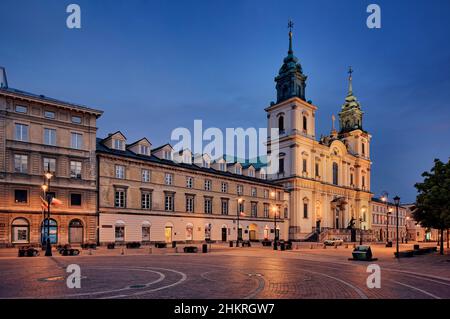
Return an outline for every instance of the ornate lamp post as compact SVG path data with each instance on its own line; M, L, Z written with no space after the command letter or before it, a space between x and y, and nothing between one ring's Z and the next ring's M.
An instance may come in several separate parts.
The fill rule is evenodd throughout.
M49 164L47 170L44 174L44 183L42 186L42 188L44 192L44 196L47 202L47 217L43 219L46 227L46 243L45 256L52 256L52 252L50 238L50 207L53 199L51 195L48 191L50 187L50 181L53 176L53 175L50 170L50 166Z
M400 198L401 197L398 196L394 197L394 201L396 208L396 250L397 254L396 255L398 259L399 257L399 210Z
M244 199L240 198L238 200L237 224L237 236L236 247L239 247L240 235L240 216L242 212L241 207L242 209L241 205L243 200Z
M274 217L274 250L277 250L277 243L278 239L277 228L277 216L278 210L276 205L273 205L272 209Z
M410 218L411 217L407 216L405 222L405 233L406 231L405 238L405 242L407 245L408 241L409 234L408 229L408 225Z

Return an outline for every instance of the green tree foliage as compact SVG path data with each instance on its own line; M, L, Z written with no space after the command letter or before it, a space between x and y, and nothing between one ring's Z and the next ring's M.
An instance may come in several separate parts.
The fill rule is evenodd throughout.
M440 232L440 253L443 254L443 236L444 230L450 228L450 160L446 163L441 162L439 159L434 159L434 166L430 172L425 172L421 175L424 178L423 182L414 184L418 194L416 200L415 210L413 212L414 219L423 227L428 227L438 229Z

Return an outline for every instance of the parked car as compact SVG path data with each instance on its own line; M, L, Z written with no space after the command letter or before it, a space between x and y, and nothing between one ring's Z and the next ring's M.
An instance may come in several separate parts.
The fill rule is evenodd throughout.
M324 241L324 245L329 246L339 246L343 244L343 240L338 238L330 238L332 239L328 239Z

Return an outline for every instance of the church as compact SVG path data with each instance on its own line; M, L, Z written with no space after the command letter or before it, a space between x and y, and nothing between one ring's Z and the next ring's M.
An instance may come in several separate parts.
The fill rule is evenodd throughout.
M349 228L371 230L370 205L371 196L370 187L371 162L370 157L370 144L371 136L363 127L363 114L361 106L353 92L352 83L352 71L350 67L349 76L348 92L339 114L339 128L334 127L334 115L332 132L328 135L317 138L315 128L316 112L318 108L305 98L306 82L307 78L298 59L294 54L292 43L293 38L292 26L290 22L289 49L278 74L275 78L277 95L277 101L266 108L269 133L271 128L279 128L279 173L269 177L283 187L289 194L289 207L291 212L289 223L289 238L293 240L322 239L335 236L351 240Z

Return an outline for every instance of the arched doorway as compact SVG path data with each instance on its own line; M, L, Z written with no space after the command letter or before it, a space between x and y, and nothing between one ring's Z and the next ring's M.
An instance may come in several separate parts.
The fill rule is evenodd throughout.
M58 241L58 227L57 222L53 219L46 219L42 222L41 227L41 242L42 244L46 244L48 238L50 239L50 243L55 245ZM49 226L49 231L47 234L47 226Z
M12 237L11 239L13 244L16 243L29 243L29 228L30 228L28 220L24 218L17 218L15 219L14 219L11 225L11 231Z
M249 227L249 240L252 241L256 241L257 239L257 225L255 224L250 224Z
M74 244L79 244L83 243L83 233L84 235L83 228L83 224L81 220L77 219L74 219L70 221L69 226L69 243Z

